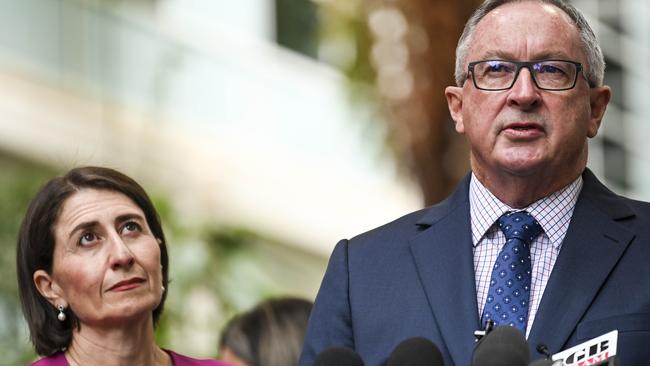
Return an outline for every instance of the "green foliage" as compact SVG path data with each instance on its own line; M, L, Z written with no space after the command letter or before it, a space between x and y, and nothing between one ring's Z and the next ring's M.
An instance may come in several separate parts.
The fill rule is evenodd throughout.
M29 342L25 324L20 307L20 303L18 295L15 260L17 235L20 223L31 199L35 193L45 181L54 175L53 170L20 160L16 158L0 152L0 207L0 329L0 353L2 353L0 364L13 365L24 364L35 357Z

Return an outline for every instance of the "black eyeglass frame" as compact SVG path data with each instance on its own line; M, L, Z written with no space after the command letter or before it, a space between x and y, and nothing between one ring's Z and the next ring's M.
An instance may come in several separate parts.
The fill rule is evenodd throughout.
M472 81L475 87L480 90L489 91L499 91L511 89L514 85L522 68L526 68L529 70L532 79L537 88L541 90L557 91L561 91L573 89L577 83L578 76L582 74L585 79L589 82L583 72L582 64L578 62L560 59L548 59L529 61L516 61L497 59L487 59L471 62L468 65L468 74L471 73ZM559 89L551 88L546 88L540 87L535 77L535 73L533 70L532 66L544 62L549 62L551 61L560 61L569 63L575 65L576 69L576 72L573 83L568 87ZM513 63L516 67L514 77L511 84L507 87L503 88L493 89L483 88L479 87L475 79L474 66L481 63L490 61L499 61Z

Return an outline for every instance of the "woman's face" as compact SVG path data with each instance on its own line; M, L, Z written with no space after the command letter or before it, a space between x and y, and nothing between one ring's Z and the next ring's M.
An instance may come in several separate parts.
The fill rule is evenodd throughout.
M143 211L128 197L115 191L91 189L82 189L67 199L64 203L54 228L55 245L52 270L49 281L44 281L51 296L47 296L54 305L67 305L84 325L109 326L151 315L162 299L162 273L159 244L149 228ZM43 292L36 274L34 278L39 288Z

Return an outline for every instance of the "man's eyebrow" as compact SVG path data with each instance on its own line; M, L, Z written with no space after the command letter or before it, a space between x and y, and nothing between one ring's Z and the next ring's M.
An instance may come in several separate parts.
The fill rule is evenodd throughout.
M511 53L499 50L495 51L489 51L482 55L482 60L491 59L496 59L514 61L529 61L551 59L569 59L569 57L566 53L559 51L550 51L537 54L532 59L528 60L519 60Z

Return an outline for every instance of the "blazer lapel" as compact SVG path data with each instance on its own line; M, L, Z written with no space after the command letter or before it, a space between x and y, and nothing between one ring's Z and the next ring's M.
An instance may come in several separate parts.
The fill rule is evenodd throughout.
M603 283L607 278L632 239L634 235L615 221L633 215L630 209L619 199L598 182L591 172L587 171L584 176L585 182L560 253L546 287L528 339L531 350L541 343L547 345L552 353L559 351L566 343Z
M466 177L465 183L446 201L430 209L429 213L418 223L428 227L411 240L411 250L419 277L445 344L456 365L468 365L474 345L473 332L479 328L478 311L474 273L469 204L467 197L469 179Z

